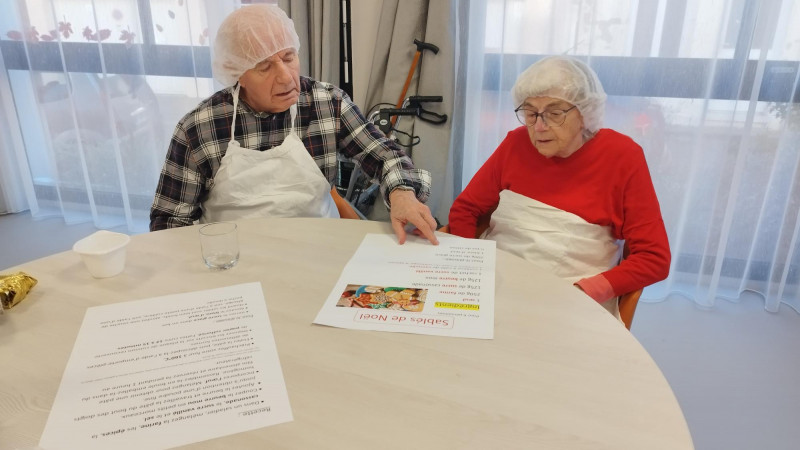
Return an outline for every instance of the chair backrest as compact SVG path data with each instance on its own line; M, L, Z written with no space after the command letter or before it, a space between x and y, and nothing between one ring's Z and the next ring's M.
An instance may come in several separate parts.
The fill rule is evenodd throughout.
M354 219L359 220L363 218L363 215L359 214L357 210L338 193L336 187L333 187L330 192L330 194L334 201L337 207L340 217L346 219Z
M628 330L630 330L638 302L643 290L642 288L637 290L624 294L618 299L618 305L620 317Z
M620 296L618 302L618 306L620 318L628 330L630 330L640 296L641 296L643 289L639 289L634 291L626 293ZM479 238L488 227L491 215L486 215L479 218L477 225L475 238ZM629 255L629 249L626 242L623 248L623 259ZM449 225L444 225L437 230L449 234Z
M644 289L640 288L640 289L621 295L618 301L618 306L620 317L627 329L631 329L633 319L639 299ZM629 254L629 248L626 241L624 245L622 259L625 259Z

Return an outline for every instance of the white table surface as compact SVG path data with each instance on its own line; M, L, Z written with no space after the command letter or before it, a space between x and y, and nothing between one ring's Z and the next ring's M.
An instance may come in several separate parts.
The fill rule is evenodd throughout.
M4 270L3 274L22 270L39 280L26 299L0 317L0 449L36 448L87 307L259 281L263 288L295 421L192 444L191 448L380 449L432 448L437 449L690 449L694 447L683 415L671 389L655 363L633 336L600 306L567 283L506 252L498 251L495 308L495 339L483 340L383 332L355 331L311 324L365 233L392 233L389 223L330 219L259 219L239 222L241 256L238 265L229 271L211 272L201 261L197 226L132 236L125 271L114 278L92 279L76 254L67 251Z

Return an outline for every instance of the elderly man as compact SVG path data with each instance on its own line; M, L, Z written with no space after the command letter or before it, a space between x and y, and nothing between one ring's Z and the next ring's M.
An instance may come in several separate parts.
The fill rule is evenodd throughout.
M366 174L379 182L383 198L389 208L392 227L402 245L406 238L405 225L410 224L433 244L438 243L434 233L436 222L424 202L430 194L430 176L427 171L415 169L409 157L367 120L342 90L330 84L299 76L299 40L292 22L278 6L259 4L240 8L229 15L220 26L214 45L213 74L226 88L214 94L182 118L175 129L161 174L150 216L150 231L193 224L196 220L208 222L256 217L340 217L330 193L337 173L337 153L354 160Z

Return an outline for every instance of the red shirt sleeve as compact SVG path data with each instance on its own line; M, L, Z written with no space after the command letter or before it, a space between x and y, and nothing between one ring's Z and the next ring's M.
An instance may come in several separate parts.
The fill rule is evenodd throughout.
M492 212L498 205L500 192L504 189L502 179L503 169L506 163L506 153L512 145L508 135L473 177L463 191L455 200L449 212L449 228L451 234L469 238L475 238L478 218Z
M639 153L638 167L633 171L623 190L623 221L621 233L629 250L629 255L617 266L603 273L613 287L616 295L621 295L644 287L662 280L668 277L671 257L668 240L659 205L643 153Z
M582 279L575 283L574 284L578 285L586 294L599 303L603 303L615 297L612 286L602 274L599 274L594 276Z

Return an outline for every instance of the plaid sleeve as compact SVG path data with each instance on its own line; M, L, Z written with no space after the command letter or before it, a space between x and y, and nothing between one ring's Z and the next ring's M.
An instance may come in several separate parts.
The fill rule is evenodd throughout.
M355 104L350 99L346 93L342 92L340 102L340 117L338 133L339 151L346 156L353 159L370 178L379 181L382 196L387 206L390 192L400 186L407 186L413 188L419 201L424 203L429 198L431 186L431 177L428 171L415 168L409 156L393 141L389 139L373 124L366 119Z
M190 225L202 215L200 207L200 198L204 191L204 178L199 169L190 147L185 130L178 124L171 140L165 162L161 172L150 214L150 230L154 231L163 229Z

